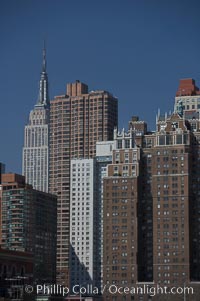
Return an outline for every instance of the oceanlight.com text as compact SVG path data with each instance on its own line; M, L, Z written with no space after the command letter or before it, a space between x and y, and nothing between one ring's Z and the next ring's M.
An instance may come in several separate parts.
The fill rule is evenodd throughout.
M152 284L143 284L132 286L134 285L126 286L118 286L114 284L110 284L104 285L101 289L90 284L84 286L78 284L74 285L71 289L69 287L65 287L60 285L52 284L53 285L48 284L44 284L40 285L36 285L35 287L27 284L24 288L25 293L30 294L34 292L38 295L40 294L47 295L56 295L67 296L68 294L77 295L89 295L91 296L103 294L118 295L147 295L151 296L160 295L191 295L195 293L193 287L183 286L184 287L179 286L175 286L171 287L163 286Z

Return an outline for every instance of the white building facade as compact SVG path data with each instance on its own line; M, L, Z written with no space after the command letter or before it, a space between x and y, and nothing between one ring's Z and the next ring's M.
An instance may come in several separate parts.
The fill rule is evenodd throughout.
M71 287L77 284L93 284L94 276L94 230L94 206L95 184L95 159L73 159L71 162L71 168L70 177L71 181L70 186L70 253L70 283Z
M103 179L107 174L107 165L112 161L111 157L114 144L113 140L105 142L98 142L96 149L97 154L95 159L75 159L71 160L70 185L70 266L70 282L71 288L77 284L82 284L86 285L91 284L99 289L100 293L103 286L103 233Z

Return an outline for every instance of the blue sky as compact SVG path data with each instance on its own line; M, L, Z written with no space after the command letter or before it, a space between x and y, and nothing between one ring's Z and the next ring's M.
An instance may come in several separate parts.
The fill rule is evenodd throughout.
M119 127L127 127L128 122L132 115L138 115L149 123L149 129L155 129L155 116L159 107L162 113L173 109L174 96L179 83L179 79L191 77L196 79L196 84L200 86L200 41L199 37L200 25L200 2L196 0L162 0L59 0L0 0L0 37L1 41L0 54L0 93L1 99L0 122L1 139L0 154L0 161L5 163L8 171L21 173L21 162L24 126L28 119L29 111L33 108L38 96L38 86L42 62L42 55L43 39L46 38L47 52L47 68L49 79L51 100L56 95L65 94L66 82L72 82L78 79L88 84L90 90L106 89L119 98Z

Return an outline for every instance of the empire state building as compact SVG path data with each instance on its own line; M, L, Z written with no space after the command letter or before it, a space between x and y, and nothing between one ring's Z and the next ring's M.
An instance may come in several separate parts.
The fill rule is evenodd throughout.
M31 110L29 117L29 121L24 130L24 145L23 149L22 170L23 175L26 177L26 182L32 185L34 189L40 190L41 191L48 192L48 181L49 159L49 107L48 84L48 76L46 70L46 51L44 46L43 53L43 57L42 70L40 80L38 101L35 105L33 110Z

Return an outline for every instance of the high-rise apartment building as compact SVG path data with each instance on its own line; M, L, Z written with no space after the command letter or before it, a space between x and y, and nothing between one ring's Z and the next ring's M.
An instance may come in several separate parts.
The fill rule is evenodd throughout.
M96 157L93 159L71 159L71 171L70 178L71 182L70 189L71 193L70 200L70 287L72 288L78 283L88 285L90 284L98 288L100 295L103 284L103 203L103 179L106 175L107 165L112 162L111 157L112 153L112 149L114 145L114 141L107 141L103 142L97 142L96 149Z
M139 198L139 172L140 150L135 144L134 133L131 129L127 134L124 130L120 132L115 131L114 142L114 148L112 154L112 163L108 165L107 175L104 179L103 194L104 198L103 199L103 247L104 254L103 259L103 281L104 285L116 285L117 287L124 286L131 287L138 279L137 255L138 247L137 209ZM122 296L120 295L113 296L107 289L104 294L104 300L122 300Z
M198 255L200 251L199 234L200 207L199 203L200 175L199 173L200 149L200 90L196 85L194 79L181 79L178 90L176 94L174 110L180 114L184 119L187 127L191 132L189 140L188 157L188 164L189 168L188 180L189 186L188 188L190 198L188 199L189 205L189 235L190 241L189 239L190 268L190 279L196 281L200 281L200 260ZM185 157L183 162L185 164ZM184 185L184 189L187 189L186 187ZM186 162L187 165L187 159Z
M96 236L95 243L96 247L95 251L96 257L96 264L95 268L96 272L96 280L95 284L102 292L103 284L104 286L103 279L103 252L104 248L103 239L103 231L104 227L103 218L103 208L104 208L103 204L104 200L103 195L103 181L107 174L107 168L108 164L112 163L112 151L114 147L114 141L109 141L97 142L96 147L96 195L95 200L96 198L95 206L96 210L95 211L95 225L96 223L95 232L95 238Z
M56 231L57 207L56 196L40 191L34 190L31 185L25 183L25 179L23 176L14 174L2 174L2 183L0 187L1 225L0 238L1 247L6 249L32 253L33 254L34 268L34 280L40 284L44 282L49 283L55 283L56 269Z
M56 97L51 101L50 120L50 163L49 182L50 192L58 196L58 226L57 257L57 279L59 284L69 284L68 274L69 266L70 221L70 160L74 158L85 158L89 159L94 157L96 153L96 141L111 140L113 137L113 131L115 126L117 126L118 110L117 99L106 91L94 91L88 92L88 86L78 81L74 83L68 84L66 94Z
M152 171L152 182L153 218L153 276L156 283L169 285L174 285L188 283L190 279L190 264L189 243L190 239L189 218L191 198L191 181L190 177L192 170L192 158L191 156L193 144L192 134L184 119L176 113L166 118L165 123L158 121L158 128L155 134L155 145L151 152L152 156L149 165Z
M181 80L175 101L175 111L171 115L157 116L156 132L147 132L146 124L134 116L129 123L129 131L115 134L115 147L112 153L112 164L108 165L107 175L104 181L104 218L103 222L104 244L104 263L103 278L105 284L125 287L136 286L146 283L150 286L183 287L187 285L194 287L194 291L194 295L187 296L187 300L198 300L198 293L195 294L199 288L200 272L199 248L200 244L200 207L199 203L200 179L200 141L199 90L192 79ZM146 295L116 294L104 293L104 300L151 300L150 296ZM152 300L182 300L184 295L166 296L157 294ZM133 160L134 150L137 155ZM136 171L135 175L130 173ZM126 257L129 259L127 264ZM182 95L178 94L182 91Z
M27 183L31 184L34 188L41 191L48 192L49 160L49 107L48 84L48 78L46 70L46 51L44 47L43 52L43 60L41 76L40 80L39 93L38 100L32 111L30 112L28 125L25 126L24 135L23 160L22 158L22 172L26 179Z
M71 287L79 283L91 284L95 283L95 273L94 266L96 265L94 247L95 249L95 195L96 191L95 174L95 163L94 159L71 159L71 171L70 178L71 182L70 189L71 193L70 202L70 249L71 247L70 256L70 281Z

